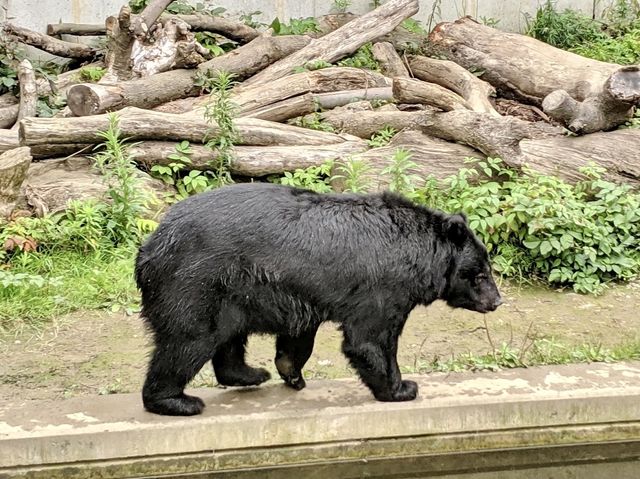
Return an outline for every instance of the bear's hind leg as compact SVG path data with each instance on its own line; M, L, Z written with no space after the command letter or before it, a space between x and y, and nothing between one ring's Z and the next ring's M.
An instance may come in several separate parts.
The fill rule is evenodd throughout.
M302 369L308 360L312 353L315 337L317 330L313 329L295 337L287 335L278 335L276 342L276 352L275 363L280 376L284 380L286 385L296 390L301 390L307 385L303 377Z
M143 402L146 410L155 414L187 416L200 414L204 408L204 403L200 398L184 394L184 389L188 383L199 371L211 356L213 344L211 338L186 340L183 338L166 338L156 344L155 350L149 365L147 376L143 389Z
M247 339L247 335L237 335L229 341L219 346L212 360L214 371L219 384L227 386L256 386L270 379L270 374L265 368L255 368L246 364L245 359L245 350Z

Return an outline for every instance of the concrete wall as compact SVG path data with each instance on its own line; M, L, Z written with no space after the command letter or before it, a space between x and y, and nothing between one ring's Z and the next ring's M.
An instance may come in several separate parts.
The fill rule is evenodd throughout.
M0 15L13 21L20 25L40 31L44 31L47 23L63 22L94 23L103 22L106 16L115 13L127 0L0 0ZM421 9L415 18L425 23L452 20L464 15L471 15L477 18L485 17L499 19L499 28L512 31L521 31L525 25L525 15L533 15L537 7L544 0L444 0L440 1L428 0L420 0ZM333 4L332 0L190 0L192 4L198 1L227 8L229 13L260 11L264 13L256 18L267 23L277 16L282 19L323 15L330 12ZM590 15L596 10L596 15L613 0L556 0L559 9L567 8L578 9ZM349 10L355 13L363 13L371 9L371 0L353 0ZM442 5L434 14L434 3Z

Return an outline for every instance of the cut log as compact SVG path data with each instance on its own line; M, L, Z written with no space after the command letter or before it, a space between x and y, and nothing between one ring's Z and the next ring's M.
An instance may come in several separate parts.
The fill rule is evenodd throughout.
M496 87L502 94L540 106L544 98L556 91L563 90L575 101L585 103L581 105L567 101L563 93L556 93L546 102L550 110L545 113L559 120L564 119L567 127L577 132L593 132L603 127L612 128L624 122L631 114L630 106L640 95L640 69L596 61L556 48L527 36L503 32L481 25L467 17L454 22L439 24L430 35L430 41L437 51L444 54L463 67L483 70L482 77ZM566 112L567 106L572 112Z
M396 110L386 111L365 111L335 110L319 113L319 118L323 121L331 125L336 131L343 132L365 139L369 138L378 131L388 126L393 128L398 131L407 130L420 130L427 127L432 120L433 113L421 111L411 112L405 112Z
M392 87L378 87L316 94L312 93L308 93L283 100L251 111L240 115L274 121L282 122L292 118L309 114L321 109L331 109L348 104L355 101L364 100L370 101L374 100L385 101L389 101L393 100Z
M551 93L542 101L543 111L556 120L566 125L569 130L578 134L583 134L612 129L625 122L633 113L634 107L640 100L640 69L636 66L622 68L611 75L604 84L600 92L588 97L582 102L575 100L564 90L557 90Z
M68 93L68 106L76 116L92 115L120 109L126 106L135 106L147 109L186 96L197 96L201 90L194 84L196 71L214 73L223 70L235 74L238 79L242 79L258 71L273 62L301 48L311 40L307 36L258 37L248 44L230 52L201 64L197 71L181 69L160 73L147 78L108 85L104 84L82 84L72 87Z
M131 57L133 45L133 39L130 32L132 17L131 8L127 5L123 5L120 10L118 16L111 16L106 19L107 51L105 58L106 73L103 77L101 81L105 83L114 83L118 81L129 80L132 76L131 63Z
M210 138L218 133L217 126L207 123L201 114L193 113L177 115L128 107L118 113L120 130L123 137L133 140L159 140L203 142L204 138ZM20 143L27 146L49 144L100 143L104 140L97 133L108 130L109 116L105 114L86 117L73 118L28 118L19 122ZM317 131L251 118L240 118L234 121L241 139L239 144L252 145L324 145L343 142L345 138L335 134Z
M139 38L143 38L146 37L149 30L156 21L173 0L151 0L140 14L133 18L130 29L133 34Z
M374 58L379 62L382 73L386 76L391 78L398 77L409 77L411 76L403 61L398 54L394 46L388 42L378 42L373 44L372 51Z
M47 24L47 34L51 36L59 36L65 34L79 36L99 36L107 34L105 24L89 24L67 23L59 23L55 24Z
M75 69L60 74L55 77L55 79L45 78L36 78L36 85L39 96L44 96L59 95L62 97L66 97L67 90L70 85L76 84L82 82L80 73L81 69ZM95 62L85 65L85 68L103 68L104 64L101 62Z
M153 39L151 43L135 41L131 51L132 61L132 72L139 77L147 77L157 73L170 70L174 68L192 68L211 56L209 52L195 40L195 36L189 29L189 25L178 18L172 18L156 26L153 31Z
M278 79L267 85L250 88L237 88L232 96L232 101L240 108L240 112L245 114L282 100L306 93L322 93L343 90L373 88L390 86L390 80L378 73L362 69L346 67L335 67L294 74L284 78Z
M27 117L36 117L36 106L38 98L38 94L36 86L36 81L35 72L31 63L28 59L23 59L18 66L18 78L20 85L20 101L17 121Z
M237 42L242 43L247 43L258 37L260 34L257 30L241 22L221 17L198 13L190 15L173 15L165 13L159 18L163 22L168 19L178 19L190 25L192 31L206 31L218 34Z
M431 176L438 179L443 179L456 174L463 168L468 166L464 160L468 158L486 159L485 155L465 145L434 138L418 131L404 131L395 135L388 146L370 149L366 152L351 156L355 160L364 160L371 169L367 175L373 188L377 190L387 188L389 179L381 174L382 170L389 166L391 159L399 148L411 153L411 161L416 164L416 168L410 168L407 173L418 177L417 186L421 186L425 179Z
M108 188L103 177L95 167L95 161L86 157L79 156L74 158L50 160L45 162L35 162L29 168L27 177L24 184L26 200L37 216L62 212L68 207L69 201L94 199L100 201L109 201L107 193ZM140 171L135 174L139 185L147 197L160 199L163 195L172 191L168 185L160 180L154 179L144 172Z
M419 6L418 0L389 0L378 8L361 16L332 32L312 41L309 45L284 59L277 62L246 81L247 86L265 85L274 80L290 74L295 67L302 66L313 60L321 60L331 63L354 52L362 45L380 36L390 32L405 19L417 13Z
M444 111L449 111L457 109L471 109L462 97L453 92L434 83L430 83L419 80L403 77L397 77L393 79L393 93L394 97L399 103L412 104L422 104L432 106L440 109Z
M7 129L0 129L0 153L16 148L20 146L19 141L18 131L14 129L9 130Z
M443 60L416 55L408 55L408 63L413 76L421 80L439 85L456 93L465 99L470 109L480 113L489 113L495 116L500 116L488 98L496 96L495 88L456 63L447 60Z
M233 158L230 164L230 170L232 174L246 176L257 177L281 173L311 166L317 166L330 159L344 159L353 154L360 153L368 149L366 142L362 141L348 141L331 145L299 146L237 146L233 148ZM138 144L130 150L138 162L144 164L148 169L157 164L166 165L175 161L167 158L176 152L174 143L151 141L147 141ZM203 170L208 168L216 158L215 152L203 145L190 145L191 152L189 156L191 163L187 165L187 169L194 169Z
M21 188L26 177L28 169L32 159L29 148L25 147L21 147L5 152L0 155L0 218L6 218L10 216L21 194Z
M87 45L63 41L53 37L22 27L17 26L7 22L2 25L6 33L13 37L18 41L36 47L53 55L69 58L83 59L84 60L93 58L98 54L97 50Z
M9 92L4 94L0 95L0 108L4 108L4 107L16 105L19 103L19 100L13 93Z
M0 129L7 129L12 127L16 122L18 117L19 107L18 103L13 105L0 108Z

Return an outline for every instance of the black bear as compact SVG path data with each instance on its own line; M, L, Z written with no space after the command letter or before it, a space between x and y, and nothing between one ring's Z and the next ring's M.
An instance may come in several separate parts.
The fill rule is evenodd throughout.
M155 348L143 389L143 404L149 412L171 415L193 415L203 412L203 400L184 394L184 388L209 359L221 385L258 385L271 377L265 369L251 367L245 363L245 347L249 333L277 334L275 364L281 376L289 387L301 390L305 385L302 370L312 351L316 332L322 321L337 321L344 335L343 352L378 401L407 401L417 397L416 382L402 380L397 361L398 340L409 313L418 304L427 305L440 298L450 305L484 313L495 310L502 302L491 272L487 251L469 228L463 215L449 215L418 206L392 193L363 195L343 194L321 194L294 188L261 183L232 185L188 198L172 206L159 226L140 249L136 263L136 280L142 294L142 315L154 336Z

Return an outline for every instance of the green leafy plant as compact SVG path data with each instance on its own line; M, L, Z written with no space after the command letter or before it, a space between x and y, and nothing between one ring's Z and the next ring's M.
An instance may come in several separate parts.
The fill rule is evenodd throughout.
M373 134L367 142L370 147L382 147L388 145L392 138L397 134L397 130L389 126L385 126L384 128Z
M103 77L106 72L105 68L93 66L83 66L79 72L79 76L82 81L87 82L98 82Z
M381 171L382 175L389 177L389 191L396 193L400 193L411 199L417 198L417 194L415 190L415 184L421 179L416 175L409 173L409 170L419 167L416 163L411 160L411 152L399 147L394 154L388 166Z
M303 66L294 68L294 73L300 73L308 71L312 71L321 69L326 68L333 67L332 64L320 59L321 60L315 60L308 62Z
M205 32L196 32L195 37L196 41L210 52L212 56L216 57L221 55L234 48L234 45L228 42L221 44L218 43L218 39L213 33L204 31Z
M214 7L205 5L205 3L199 2L193 5L185 1L177 0L169 4L165 10L169 13L174 14L185 14L202 13L214 16L220 15L226 11L226 9L222 7ZM131 8L133 13L140 13L148 4L150 0L129 0L129 5Z
M299 19L291 18L288 24L280 21L278 17L276 17L269 26L273 30L275 35L301 35L309 33L320 32L319 26L316 19L314 17L300 18Z
M408 18L401 23L401 27L408 31L412 33L423 35L427 35L428 33L426 29L422 26L421 22L412 18Z
M18 49L16 42L10 41L6 34L4 32L0 32L0 94L8 92L18 93L17 67L18 63L24 58L22 51Z
M337 65L345 67L364 68L375 71L380 71L380 66L378 62L375 58L372 51L372 43L370 42L363 45L352 55L338 62Z
M321 116L317 111L315 113L295 118L289 121L289 124L302 127L320 131L330 132L334 132L335 130L332 125L323 121Z
M297 169L293 172L285 172L282 177L271 177L268 181L284 185L308 189L316 192L323 193L331 192L330 180L330 176L334 163L333 161L327 161L319 166L310 167L305 169Z
M586 43L597 41L606 37L599 23L579 12L567 9L562 12L556 11L555 2L551 0L547 0L544 4L539 7L533 19L527 18L526 34L559 48L566 49L574 48Z
M332 177L332 180L341 180L343 183L343 191L353 193L364 193L371 189L373 182L372 170L369 164L364 159L349 159L349 160L337 163L335 170L337 174Z
M333 0L333 4L332 9L333 10L339 13L344 13L351 6L352 2L351 0Z
M606 32L613 37L621 36L631 31L640 28L640 2L637 0L616 0L604 9L603 14Z
M254 12L242 13L239 18L244 24L253 28L261 28L267 25L263 23L255 20L253 17L261 15L264 12L258 11L252 11Z
M570 51L586 57L606 62L615 63L626 65L635 64L640 61L640 25L636 28L628 31L616 38L605 36L583 44L571 48Z
M496 28L500 22L500 19L497 19L493 17L480 16L480 22L484 25L488 26L489 27Z

